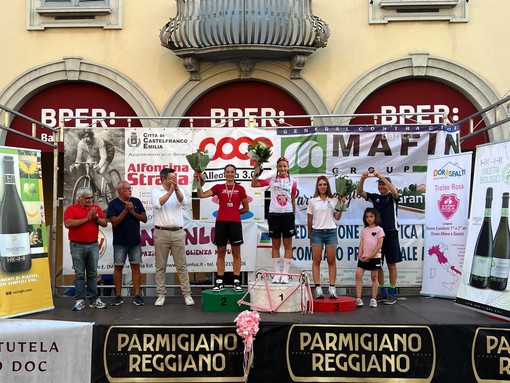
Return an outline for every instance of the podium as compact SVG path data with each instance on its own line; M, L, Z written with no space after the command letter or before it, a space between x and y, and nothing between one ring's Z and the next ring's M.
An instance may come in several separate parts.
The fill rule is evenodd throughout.
M272 313L279 312L313 312L313 305L308 276L304 273L298 274L270 272L264 271L260 273L255 281L249 282L249 286L248 290L238 303L247 305L253 310L268 312ZM271 282L273 275L284 275L289 276L289 283L285 284L274 284ZM249 296L249 303L245 298Z
M230 288L225 288L225 290L219 291L214 291L211 289L202 291L202 310L210 312L240 312L250 308L247 305L238 303L239 300L245 296L245 291L237 292ZM246 296L248 302L250 301L250 297Z
M322 299L313 299L313 308L315 312L333 312L331 313L340 312L346 312L356 310L356 299L352 297L346 296L339 296L334 299L330 299L327 295Z

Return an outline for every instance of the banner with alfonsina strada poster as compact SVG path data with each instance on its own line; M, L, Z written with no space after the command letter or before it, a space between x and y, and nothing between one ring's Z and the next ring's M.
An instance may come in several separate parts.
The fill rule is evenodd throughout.
M4 318L52 309L53 303L49 270L47 237L44 216L44 205L41 166L41 154L38 150L4 147L0 147L0 259L1 263L0 272L0 318Z

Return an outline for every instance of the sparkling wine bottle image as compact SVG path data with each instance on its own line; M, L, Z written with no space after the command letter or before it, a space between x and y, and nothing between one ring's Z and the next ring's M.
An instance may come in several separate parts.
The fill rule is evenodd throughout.
M490 289L501 291L505 290L507 286L510 269L510 234L508 222L508 215L509 193L505 192L502 197L502 207L501 216L494 240L493 255L493 260L488 285Z
M0 206L0 214L1 218L0 227L0 258L3 271L8 273L22 272L31 269L31 256L28 223L27 216L17 189L14 171L14 161L12 156L7 156L3 157L4 177L5 182L3 196Z
M493 235L491 223L491 212L493 196L493 187L488 187L486 191L484 219L476 243L469 280L470 285L477 288L487 288L492 263L493 251Z

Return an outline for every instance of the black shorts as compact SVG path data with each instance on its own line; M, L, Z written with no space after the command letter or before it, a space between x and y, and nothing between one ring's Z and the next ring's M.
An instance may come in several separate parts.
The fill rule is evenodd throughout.
M234 246L243 244L242 226L241 222L223 221L216 221L215 228L215 233L213 243L217 246L221 247L225 246L229 243Z
M398 231L385 231L385 235L382 246L381 250L382 258L383 263L394 264L402 261L402 259L399 242L398 235Z
M382 262L381 258L373 258L368 261L369 262L364 262L358 261L357 267L362 269L365 270L377 270L382 269Z
M269 213L268 220L269 238L290 238L296 236L295 219L294 213Z

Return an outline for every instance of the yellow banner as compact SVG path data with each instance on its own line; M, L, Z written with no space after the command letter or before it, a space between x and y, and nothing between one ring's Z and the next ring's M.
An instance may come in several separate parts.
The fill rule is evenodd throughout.
M0 318L11 317L44 310L53 309L53 304L48 257L48 249L44 211L41 164L41 151L34 150L0 147L0 297Z

